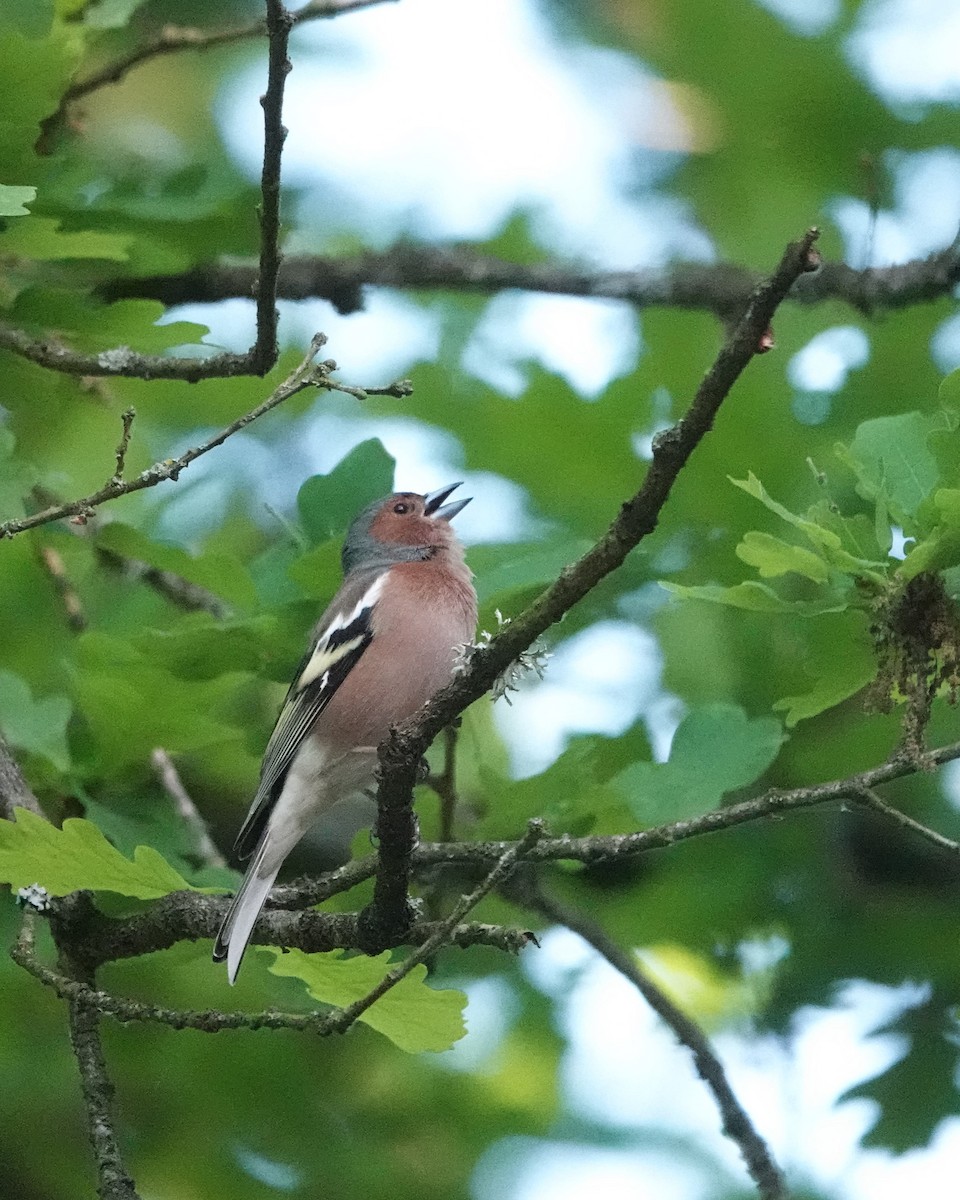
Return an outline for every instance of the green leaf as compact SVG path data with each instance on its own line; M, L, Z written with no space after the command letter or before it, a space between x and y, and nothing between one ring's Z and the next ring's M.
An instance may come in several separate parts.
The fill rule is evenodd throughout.
M459 373L450 373L443 365L421 364L416 371L416 394L403 410L416 418L441 429L453 428L463 447L467 466L474 470L491 471L522 483L535 507L585 537L594 538L609 525L624 497L635 493L645 471L633 448L633 438L646 420L646 400L640 398L635 377L614 381L595 402L586 401L563 380L530 364L522 400L514 399ZM387 409L382 399L371 397L371 407L378 412ZM593 448L602 443L604 448L601 467ZM451 397L456 396L456 419L452 426ZM463 329L464 343L470 335Z
M78 710L82 712L93 735L99 769L112 774L122 773L131 763L148 763L152 749L160 745L172 753L198 750L238 740L242 733L217 717L228 710L238 684L238 676L230 671L209 680L180 679L159 667L130 642L89 631L76 640L74 691Z
M36 199L36 188L28 186L17 186L0 184L0 217L5 217L29 215L29 210L24 206Z
M716 704L693 710L682 721L674 736L668 762L662 764L643 762L633 764L620 774L613 783L621 788L626 801L641 821L651 824L680 820L706 812L716 807L727 792L744 787L758 778L776 758L784 738L781 722L769 717L750 719L738 705Z
M129 235L86 231L61 231L59 220L52 218L31 216L29 221L16 222L0 234L0 252L39 261L51 261L73 259L98 259L118 261L126 260L132 239Z
M300 555L288 566L287 575L289 579L300 585L306 595L327 602L332 598L342 579L341 552L341 540L337 538L323 542Z
M939 518L931 533L908 548L907 556L900 569L903 578L910 579L922 571L941 571L960 565L960 490L941 488L934 493L932 505Z
M960 410L960 367L946 374L940 383L938 391L938 399L942 406Z
M15 30L26 38L35 39L45 38L50 32L54 16L54 0L5 0L0 6L0 30L4 27Z
M58 897L80 889L112 892L141 899L154 899L174 891L189 889L190 885L152 848L144 846L137 847L132 862L117 851L91 821L75 818L67 819L60 830L38 815L18 808L15 822L0 822L0 881L16 889L37 882Z
M732 484L760 501L766 508L803 533L833 568L855 575L864 575L882 581L875 573L880 564L861 559L847 552L843 547L840 535L811 517L801 517L791 512L771 496L753 473L749 471L747 480L738 480L728 476Z
M302 525L313 545L324 542L336 535L342 536L353 519L365 506L390 493L393 488L394 462L378 439L370 439L354 447L329 474L313 476L305 481L298 492L297 503Z
M945 1015L943 999L938 997L909 1009L875 1031L873 1036L893 1034L908 1039L908 1051L886 1070L846 1091L840 1098L840 1102L857 1099L867 1099L877 1106L876 1119L864 1137L863 1144L897 1154L928 1144L945 1117L957 1114L960 1106L956 1085L957 1060L954 1017ZM902 1103L905 1096L911 1097L910 1105Z
M878 527L879 513L888 518L886 511L878 504L872 519L862 512L847 517L842 515L831 501L825 499L819 501L807 510L806 519L813 522L822 529L831 531L839 538L841 547L850 553L857 561L882 572L890 570L892 566L888 557L892 539L889 519L885 520L882 528Z
M822 558L810 551L783 541L764 532L752 531L746 534L736 549L736 555L749 565L756 567L762 577L767 578L780 576L791 572L799 574L818 583L827 583L829 576L829 568Z
M66 772L71 767L66 732L72 709L70 702L65 696L52 696L34 700L27 684L18 676L6 671L0 671L0 729L7 740L17 748L45 758L59 771Z
M877 663L869 633L869 617L865 612L853 611L833 619L834 627L824 644L822 652L806 656L804 663L807 673L817 681L809 692L783 698L773 705L774 710L786 712L785 721L788 728L795 726L799 721L813 717L854 695L874 679L877 672Z
M82 49L82 40L71 31L55 26L48 37L40 35L41 23L46 24L49 5L43 5L35 16L25 21L15 19L13 29L7 24L0 36L0 159L7 177L34 177L39 165L33 146L38 137L40 122L55 110L78 64ZM16 0L18 13L22 16L29 0ZM5 0L0 9L7 10Z
M499 801L472 823L472 836L480 840L514 837L530 818L542 817L554 834L580 836L597 830L600 814L614 822L609 832L621 830L629 816L624 810L622 792L610 782L629 764L652 757L644 726L637 724L617 739L598 734L583 734L574 736L559 757L540 773L518 780L501 777L483 761L479 765L484 792L497 795Z
M916 412L876 418L859 424L850 446L837 445L836 452L857 476L859 493L871 502L881 498L898 524L910 526L923 502L936 486L940 475L939 466L929 444L930 434L947 429L949 422L944 412L928 416Z
M70 292L63 289L35 286L19 293L8 318L22 327L42 332L52 329L68 337L77 348L96 351L115 346L131 346L144 353L157 353L187 344L199 344L208 331L206 326L186 321L158 323L167 310L159 302L147 300L127 300L108 304L96 303L89 294ZM150 415L156 414L159 408L151 391L149 402L142 387L129 380L129 386L134 393L128 398L140 411ZM244 399L234 394L231 417ZM119 408L123 398L121 387L117 394ZM139 438L135 429L134 450L139 445ZM209 418L212 424L217 418L212 414ZM243 381L231 380L238 387ZM168 381L153 381L165 386Z
M391 1040L400 1048L410 1053L447 1050L466 1033L463 1017L467 997L460 991L433 989L426 984L427 969L421 963L358 1018ZM302 979L313 999L327 1005L345 1007L366 995L379 984L391 966L389 952L370 958L365 956L348 958L335 954L310 954L294 949L283 952L265 948L263 952L272 954L275 960L268 970L275 975Z
M848 601L834 597L816 601L796 601L784 599L768 586L755 581L748 581L729 587L714 584L695 586L688 586L660 580L659 584L663 588L682 598L700 600L755 612L782 613L791 612L803 616L812 617L827 613L844 611L849 605Z
M277 619L269 616L220 620L204 612L184 614L170 629L147 629L131 638L132 644L146 660L179 678L200 680L213 679L226 672L246 671L261 674L280 648L278 644Z

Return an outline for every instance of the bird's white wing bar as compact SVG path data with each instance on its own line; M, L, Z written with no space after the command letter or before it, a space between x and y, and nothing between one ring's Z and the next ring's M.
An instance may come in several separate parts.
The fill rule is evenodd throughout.
M383 588L386 574L381 574L368 588L351 611L335 615L331 621L320 634L309 658L293 684L293 690L298 693L302 692L315 680L334 667L342 659L352 654L360 644L369 630L369 618Z
M317 719L371 642L373 611L383 589L385 575L379 575L351 609L335 614L318 632L315 642L304 658L291 686L264 755L258 790L236 842L236 851L241 858L248 857L255 848L283 786L286 775L303 742Z

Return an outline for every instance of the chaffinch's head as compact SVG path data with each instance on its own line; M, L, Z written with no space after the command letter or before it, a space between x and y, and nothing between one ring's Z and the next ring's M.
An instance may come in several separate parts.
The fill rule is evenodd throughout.
M359 569L386 567L400 563L428 559L447 549L462 553L460 544L449 523L470 501L470 497L447 504L442 503L461 484L457 482L425 495L408 492L397 492L371 504L358 515L348 529L342 552L343 574Z

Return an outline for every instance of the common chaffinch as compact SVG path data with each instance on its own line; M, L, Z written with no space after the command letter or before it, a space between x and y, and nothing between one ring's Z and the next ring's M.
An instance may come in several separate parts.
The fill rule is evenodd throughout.
M255 923L284 860L315 820L339 801L374 787L378 746L393 725L412 715L452 678L459 647L473 639L478 605L462 547L449 523L470 499L443 504L458 482L425 495L399 491L368 506L351 523L342 551L343 583L313 631L308 649L294 678L265 751L258 789L234 847L241 858L252 857L243 881L220 928L213 953L214 961L227 960L229 981L234 982Z

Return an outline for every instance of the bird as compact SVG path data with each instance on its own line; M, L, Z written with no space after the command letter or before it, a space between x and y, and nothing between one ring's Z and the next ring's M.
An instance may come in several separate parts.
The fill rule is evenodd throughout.
M459 657L475 636L478 603L462 545L449 523L473 497L444 503L461 481L425 494L398 491L365 507L349 526L342 550L343 583L311 632L308 648L291 683L263 757L258 788L234 846L239 859L251 861L219 930L212 955L215 962L226 960L229 982L234 983L256 921L285 859L313 823L339 801L374 789L378 746L392 726L411 716L453 677Z

